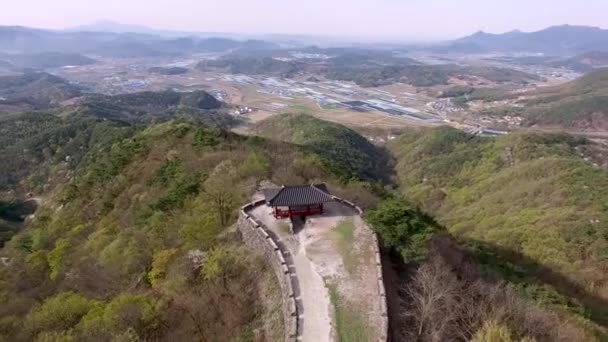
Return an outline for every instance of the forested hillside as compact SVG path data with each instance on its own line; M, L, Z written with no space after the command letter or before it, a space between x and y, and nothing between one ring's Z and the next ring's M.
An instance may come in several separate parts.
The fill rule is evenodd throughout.
M454 64L440 64L436 65L424 64L407 57L396 57L391 53L382 52L363 49L342 50L338 49L319 49L317 53L328 53L333 57L326 59L308 59L290 60L278 59L273 56L280 53L276 51L264 51L248 55L236 54L228 55L216 60L200 62L196 67L202 70L214 69L220 71L226 71L233 74L245 74L264 75L288 78L304 75L318 75L334 80L351 81L363 87L374 87L401 82L419 87L427 87L445 84L452 78L471 80L480 78L497 83L525 84L540 80L539 76L516 70L489 66L462 66Z
M276 341L282 334L279 287L270 268L242 245L232 228L238 209L264 179L279 184L303 184L324 181L334 193L369 209L365 218L379 234L386 251L392 275L386 277L393 337L398 340L432 340L484 341L498 333L516 340L557 341L591 341L605 333L608 325L606 255L608 240L602 223L608 220L607 148L569 135L514 134L496 139L476 137L448 127L408 131L389 143L399 188L395 191L372 184L391 184L391 158L352 129L304 115L281 115L262 122L253 131L268 138L238 136L219 126L188 118L157 124L166 109L206 107L205 94L141 93L116 97L97 97L102 102L122 109L110 120L82 104L60 116L38 113L4 115L0 120L0 154L10 157L1 171L0 237L5 243L0 277L0 340L141 340ZM32 218L20 223L30 212L21 204L29 191L42 203Z
M10 239L2 251L6 263L0 269L0 340L103 340L140 339L145 340L276 341L282 334L281 298L274 274L265 263L246 250L230 227L236 220L237 210L252 194L260 180L269 179L278 184L303 184L318 181L327 182L334 193L362 202L375 200L364 183L345 181L341 172L351 174L355 170L343 170L308 148L260 138L238 136L220 128L179 121L147 126L130 126L121 122L80 115L57 116L37 114L5 116L3 156L12 153L19 166L9 167L3 180L5 188L22 188L17 194L35 190L41 196L42 206L18 233L0 221L3 241ZM10 214L11 202L1 202L1 214ZM21 157L17 151L31 151Z
M24 68L38 69L57 68L67 66L73 66L88 65L96 63L95 60L80 54L74 54L55 52L46 52L44 53L22 54L0 54L0 60L5 61L17 67Z
M314 155L294 146L238 136L222 130L185 123L169 122L102 143L90 149L71 179L46 196L44 206L25 230L10 241L2 254L10 258L10 266L0 268L0 294L1 306L0 337L8 340L59 339L94 340L114 338L176 340L251 340L254 335L265 340L275 340L281 333L280 298L273 274L262 261L252 257L227 228L236 220L236 210L254 190L258 179L272 179L278 183L295 184L321 179L331 182L333 178ZM122 131L121 127L105 127L109 132Z
M4 192L10 190L20 194L31 192L38 193L51 189L57 184L65 181L71 177L72 171L93 152L114 140L133 133L133 128L108 121L103 122L99 118L84 116L75 116L61 117L46 113L25 113L21 114L11 114L0 118L0 151L3 161L0 165L0 191Z
M521 116L525 119L524 124L529 126L538 125L561 126L559 127L593 130L602 130L608 128L608 68L602 68L591 72L576 80L555 87L543 88L537 91L529 93L525 100L520 101L521 106L515 107L504 107L488 110L483 114L498 115L516 115Z
M608 275L606 268L608 237L604 222L608 222L608 178L606 148L583 139L565 135L515 134L495 139L475 137L451 128L442 128L407 133L389 144L397 159L397 172L403 197L432 214L455 235L480 254L491 269L498 262L506 262L497 270L506 278L523 286L528 295L537 300L562 305L604 324L608 323L608 313L606 303L608 299Z
M81 95L82 89L59 77L45 73L27 73L22 75L8 76L0 77L0 113L5 112L10 112L41 109L46 109L53 106L57 106L63 101Z
M179 92L168 90L167 91L155 92L149 91L111 96L101 95L91 95L78 102L74 107L73 111L100 118L131 124L145 124L156 123L178 118L215 126L228 126L234 124L236 120L220 110L224 107L223 103L217 100L211 95L205 91Z
M259 123L255 129L255 133L262 136L303 146L321 156L334 173L339 174L346 178L362 178L370 181L377 180L388 180L390 176L390 159L386 152L370 143L367 139L356 132L341 125L325 121L304 114L286 114L273 117Z
M170 91L163 92L146 92L113 96L92 95L85 98L76 105L50 112L7 114L0 118L0 151L5 162L0 165L0 190L22 190L38 193L71 177L71 170L79 165L83 158L103 144L130 133L137 127L148 124L162 122L178 118L197 123L220 127L227 127L235 123L235 119L221 111L223 104L204 91L181 93Z

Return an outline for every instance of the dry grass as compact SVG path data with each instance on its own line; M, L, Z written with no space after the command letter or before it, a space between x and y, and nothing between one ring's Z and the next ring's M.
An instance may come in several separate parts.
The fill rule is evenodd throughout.
M354 242L355 238L355 226L352 218L348 218L339 223L332 232L332 237L336 245L336 247L343 260L344 265L347 272L352 275L357 273L359 267L360 259L355 250L355 246Z
M337 341L340 342L366 342L370 341L370 335L369 328L365 319L359 310L349 303L345 301L343 297L339 294L337 287L333 285L329 285L330 299L335 310L335 317Z

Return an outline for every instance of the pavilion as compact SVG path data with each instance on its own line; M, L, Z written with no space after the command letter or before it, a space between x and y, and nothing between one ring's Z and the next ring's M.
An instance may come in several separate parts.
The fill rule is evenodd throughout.
M329 202L334 201L334 197L329 192L325 184L309 184L311 185L291 186L284 186L280 188L275 188L264 190L265 201L268 206L273 208L273 213L276 218L281 218L299 216L307 216L323 213L323 204Z

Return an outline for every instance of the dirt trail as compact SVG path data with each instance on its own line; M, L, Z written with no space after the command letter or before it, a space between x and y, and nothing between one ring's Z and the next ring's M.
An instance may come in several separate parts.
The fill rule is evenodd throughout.
M300 286L301 293L300 294L303 304L301 309L302 313L301 323L303 328L301 340L305 342L327 342L331 341L331 318L330 314L331 306L328 291L322 277L315 269L314 265L306 254L306 248L304 244L301 244L299 249L295 254L293 258Z

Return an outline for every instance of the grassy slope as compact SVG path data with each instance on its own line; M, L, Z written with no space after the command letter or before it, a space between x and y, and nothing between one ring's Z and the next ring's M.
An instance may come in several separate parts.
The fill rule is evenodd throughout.
M387 159L383 152L358 133L341 125L321 120L308 115L296 114L287 114L273 117L263 121L256 127L256 131L259 135L304 146L312 151L321 155L334 172L346 178L353 177L369 179L387 179Z
M580 158L580 154L600 147L588 145L586 141L563 135L532 135L516 134L494 140L474 137L450 128L443 128L406 134L392 142L391 147L398 160L397 171L404 195L431 212L456 235L469 239L481 241L499 249L519 254L531 264L537 263L537 270L547 268L560 273L569 281L579 285L603 298L608 298L608 274L605 269L608 256L608 234L604 222L608 222L608 176L606 170L594 166Z

